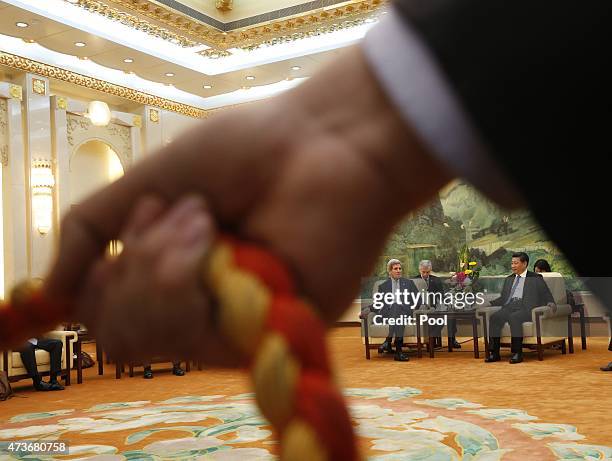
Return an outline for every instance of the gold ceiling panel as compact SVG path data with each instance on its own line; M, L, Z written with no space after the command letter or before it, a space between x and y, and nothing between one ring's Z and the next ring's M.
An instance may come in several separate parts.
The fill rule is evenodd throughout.
M108 18L184 46L191 46L202 43L215 48L210 53L236 47L250 49L264 43L271 43L276 38L283 38L292 34L306 33L315 29L324 29L334 26L338 27L338 22L346 21L373 13L388 1L386 0L352 0L342 3L339 7L311 11L307 13L233 31L225 32L214 27L195 20L178 12L147 0L78 0L76 5L95 13L101 14ZM140 18L145 17L155 22L155 24ZM116 5L113 9L108 4Z

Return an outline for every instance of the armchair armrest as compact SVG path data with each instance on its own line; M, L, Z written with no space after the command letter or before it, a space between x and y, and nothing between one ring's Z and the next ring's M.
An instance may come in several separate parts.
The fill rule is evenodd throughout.
M532 309L532 318L535 322L536 315L540 315L542 319L557 317L570 315L572 312L572 307L568 304L557 304L555 310L549 306L540 306Z
M53 339L57 339L67 343L68 342L73 343L78 340L78 335L75 331L56 330L45 333L45 337Z

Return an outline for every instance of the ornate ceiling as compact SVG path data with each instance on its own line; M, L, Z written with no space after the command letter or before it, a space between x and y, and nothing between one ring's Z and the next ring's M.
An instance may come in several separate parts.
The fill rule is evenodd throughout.
M384 0L321 0L315 1L285 0L0 0L0 52L39 62L127 87L137 86L154 95L204 109L241 102L234 97L250 88L278 87L287 89L289 81L307 78L326 62L334 58L339 49L356 42L383 12Z

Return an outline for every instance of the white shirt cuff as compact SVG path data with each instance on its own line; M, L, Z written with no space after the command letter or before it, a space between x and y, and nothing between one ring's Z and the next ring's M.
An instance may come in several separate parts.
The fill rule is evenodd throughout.
M380 84L407 123L414 128L431 153L458 176L466 179L488 196L504 205L516 205L520 199L487 150L434 58L416 32L391 9L366 36L362 44L367 59Z

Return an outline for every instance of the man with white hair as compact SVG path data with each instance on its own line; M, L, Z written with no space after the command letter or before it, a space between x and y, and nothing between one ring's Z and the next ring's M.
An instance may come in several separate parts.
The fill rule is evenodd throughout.
M399 293L409 292L419 293L414 282L406 278L402 277L403 270L401 261L397 259L390 259L387 264L387 270L389 278L379 286L377 291L380 293ZM380 353L393 353L392 344L393 337L395 337L395 346L396 350L394 360L399 361L409 361L408 356L402 350L405 325L389 325L389 335L377 351ZM397 302L390 304L385 304L381 311L381 315L386 318L392 318L399 319L404 315L412 315L412 306L409 301L413 298L408 297L409 302L405 304L401 304ZM397 297L396 301L401 298Z
M439 293L443 299L445 291L443 282L440 278L431 274L432 270L432 262L429 260L422 260L419 264L419 274L414 278L417 285L429 293ZM447 324L449 341L452 348L462 348L455 336L457 331L456 320L452 319L449 319ZM436 338L437 346L442 346L441 333L443 326L432 326L430 329L430 335Z

